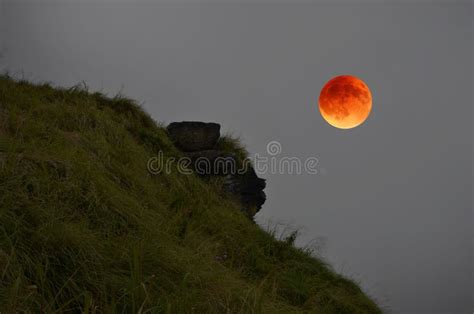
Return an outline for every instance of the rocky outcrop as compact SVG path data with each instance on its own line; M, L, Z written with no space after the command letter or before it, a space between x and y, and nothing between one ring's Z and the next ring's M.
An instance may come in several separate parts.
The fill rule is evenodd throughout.
M216 123L192 122L174 122L168 125L167 129L171 138L179 149L185 152L193 152L212 149L216 144L220 136L220 125Z
M197 152L193 152L185 153L186 156L190 158L192 167L197 174L202 176L207 175L215 175L224 176L233 174L237 172L238 161L235 154L229 153L215 149L213 150L206 150Z
M265 179L259 178L256 174L253 168L249 166L246 172L236 175L229 175L224 186L224 190L239 197L239 199L243 206L243 210L252 218L262 207L266 200L266 196L263 191L266 185Z
M203 177L216 176L221 176L225 177L225 182L223 185L223 190L237 198L242 205L242 210L251 218L260 210L266 199L265 193L263 191L266 185L265 179L259 178L253 168L250 164L238 159L232 152L225 152L218 149L218 143L220 136L220 125L216 123L192 122L173 122L167 128L170 137L175 144L191 161L190 166L198 175Z

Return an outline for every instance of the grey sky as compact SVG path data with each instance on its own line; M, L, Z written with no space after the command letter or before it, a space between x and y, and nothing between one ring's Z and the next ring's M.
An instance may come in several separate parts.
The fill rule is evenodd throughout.
M257 219L262 225L269 221L290 223L305 230L300 243L321 237L328 241L321 253L338 271L356 280L384 306L396 313L472 312L472 225L472 123L473 21L472 2L396 2L298 3L184 3L101 3L35 4L4 2L0 18L3 55L0 66L18 76L68 87L84 80L93 89L114 94L119 91L144 103L145 109L158 121L202 120L220 122L226 131L239 135L252 153L264 154L267 143L274 139L282 143L283 155L302 157L317 156L325 174L296 176L266 174L268 199ZM351 74L362 78L371 88L374 102L371 117L360 127L347 131L331 128L319 115L316 104L320 89L328 79L339 74Z

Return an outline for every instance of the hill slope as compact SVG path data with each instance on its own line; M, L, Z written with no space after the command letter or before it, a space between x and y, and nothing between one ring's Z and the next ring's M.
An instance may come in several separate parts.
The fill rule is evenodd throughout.
M239 209L239 204L218 191L217 182L206 182L193 175L183 175L175 171L168 175L150 175L146 167L148 159L162 149L167 157L181 155L170 140L164 128L158 125L132 101L118 97L111 99L76 88L66 90L14 81L7 77L0 78L0 311L8 313L28 311L58 312L203 313L304 313L380 313L378 307L353 283L336 274L322 262L311 257L309 253L293 247L291 241L278 241L247 218ZM242 151L235 142L227 141L225 148Z

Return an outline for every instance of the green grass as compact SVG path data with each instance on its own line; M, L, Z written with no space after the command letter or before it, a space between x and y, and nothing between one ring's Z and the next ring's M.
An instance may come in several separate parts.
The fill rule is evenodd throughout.
M216 185L207 183L195 176L177 173L152 175L147 171L147 161L161 150L166 158L181 155L169 139L164 128L155 122L132 101L122 97L108 98L98 93L90 93L83 88L61 89L21 82L2 76L0 80L0 313L27 312L152 313L380 313L378 306L364 294L357 285L332 271L330 267L304 250L293 247L293 239L279 241L252 222L239 209L239 205L221 193ZM219 145L226 151L233 151L242 159L246 152L237 141L225 137Z

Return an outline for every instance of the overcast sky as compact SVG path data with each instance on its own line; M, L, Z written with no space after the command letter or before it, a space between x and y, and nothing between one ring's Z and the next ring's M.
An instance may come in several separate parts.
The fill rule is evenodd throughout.
M155 120L165 122L195 120L220 122L225 131L241 137L251 153L265 155L267 142L278 141L283 148L280 156L317 157L320 161L318 175L292 175L266 174L268 199L257 219L264 226L270 221L288 223L303 230L302 245L313 239L324 239L325 245L320 254L340 272L356 280L384 306L396 313L472 312L472 227L472 157L473 19L472 2L446 1L436 4L426 1L383 2L293 3L208 2L150 3L102 3L34 4L23 1L4 1L1 14L1 68L17 76L36 81L49 81L61 86L70 86L84 81L94 90L101 90L112 95L119 91L139 101ZM339 74L355 74L367 83L373 93L373 110L368 120L360 127L343 131L329 126L321 117L317 108L318 93L326 81Z

